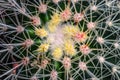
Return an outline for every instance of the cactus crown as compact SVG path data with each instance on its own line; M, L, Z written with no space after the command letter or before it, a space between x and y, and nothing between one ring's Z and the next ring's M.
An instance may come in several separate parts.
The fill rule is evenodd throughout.
M0 0L0 79L5 80L63 80L120 80L120 73L119 69L120 65L120 25L120 0Z

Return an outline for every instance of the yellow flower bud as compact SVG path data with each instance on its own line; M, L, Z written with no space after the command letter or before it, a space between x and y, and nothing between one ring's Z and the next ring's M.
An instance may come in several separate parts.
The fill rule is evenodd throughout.
M58 48L54 49L54 50L52 54L54 58L58 60L59 59L62 57L63 53L61 48Z
M46 37L48 34L46 30L44 29L40 29L36 28L35 30L35 34L40 37Z
M73 41L66 41L64 45L64 50L66 55L72 56L76 55L76 51L74 46L72 42Z
M49 44L44 43L46 44L42 44L38 47L37 51L42 53L47 52L49 48Z
M79 31L78 27L76 26L71 25L67 25L63 28L63 32L66 36L67 37L71 37L75 35L75 33Z
M48 28L50 32L54 32L56 29L58 25L61 21L60 16L58 13L54 13L52 17L50 18L52 18L48 24Z

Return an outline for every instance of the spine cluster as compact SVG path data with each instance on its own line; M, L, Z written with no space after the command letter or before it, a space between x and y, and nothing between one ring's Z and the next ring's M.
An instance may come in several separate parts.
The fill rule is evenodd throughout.
M0 79L5 80L120 80L120 22L120 0L0 0Z

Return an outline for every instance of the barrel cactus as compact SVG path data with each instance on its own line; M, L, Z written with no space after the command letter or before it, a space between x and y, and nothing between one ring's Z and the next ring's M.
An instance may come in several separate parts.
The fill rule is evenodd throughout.
M120 0L0 0L0 79L3 80L120 80Z

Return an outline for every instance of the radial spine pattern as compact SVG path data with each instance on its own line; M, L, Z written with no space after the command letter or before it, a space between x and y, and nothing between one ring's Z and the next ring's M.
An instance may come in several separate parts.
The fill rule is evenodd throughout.
M120 80L120 0L0 0L0 80Z

